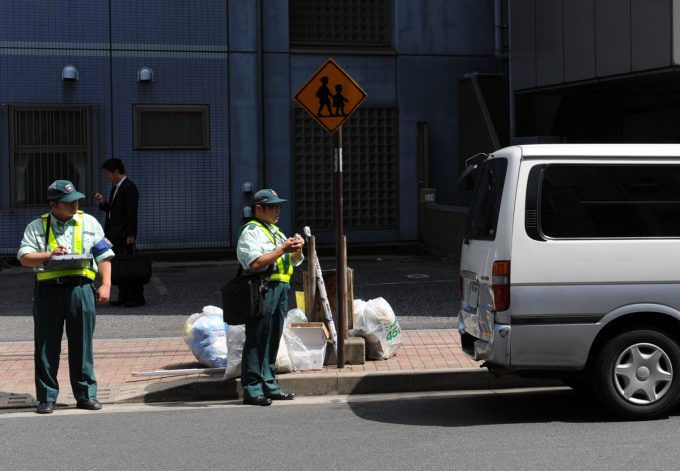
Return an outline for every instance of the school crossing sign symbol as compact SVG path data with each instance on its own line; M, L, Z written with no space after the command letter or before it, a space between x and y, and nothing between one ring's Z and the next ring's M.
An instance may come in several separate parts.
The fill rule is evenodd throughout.
M333 134L351 115L362 103L366 99L367 95L355 81L331 58L315 73L297 93L294 98L327 132Z

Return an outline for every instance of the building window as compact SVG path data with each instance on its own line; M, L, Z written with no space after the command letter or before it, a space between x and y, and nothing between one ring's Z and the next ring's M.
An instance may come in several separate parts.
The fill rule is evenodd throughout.
M210 138L209 105L134 105L134 148L138 150L177 149L185 150L194 149L206 150L210 148Z
M46 200L46 189L53 180L66 179L72 181L78 190L86 194L90 192L89 172L91 160L91 132L90 107L83 105L10 105L9 110L10 117L9 128L10 167L11 179L11 206L18 207L44 205Z
M396 142L396 111L392 108L360 108L343 125L344 219L345 227L355 229L395 229L398 225L398 182ZM334 161L335 136L327 134L302 108L295 108L294 113L295 217L297 226L308 225L319 230L331 230L335 225L335 184Z
M388 47L390 43L389 12L389 0L290 0L289 4L290 32L290 41L292 46L359 46Z

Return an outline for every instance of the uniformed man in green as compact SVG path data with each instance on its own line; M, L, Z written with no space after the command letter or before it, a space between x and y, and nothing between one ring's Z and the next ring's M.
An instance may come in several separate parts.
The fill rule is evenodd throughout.
M279 219L282 202L287 200L280 198L272 189L263 189L254 194L253 203L255 218L243 226L237 245L237 257L244 270L251 272L262 272L267 281L267 289L265 297L265 315L257 323L245 324L246 336L242 357L241 379L245 404L267 406L274 400L294 400L295 394L283 392L276 381L274 368L288 306L289 283L294 267L299 265L303 259L302 249L305 242L299 234L286 238L276 225Z
M60 357L62 336L65 324L68 343L68 354L70 381L77 408L89 410L101 410L101 404L96 400L97 385L93 369L93 336L95 324L95 302L104 303L108 301L110 292L110 261L114 254L99 222L93 217L79 210L79 200L86 196L78 192L70 181L57 180L48 187L47 195L50 211L30 223L25 230L17 256L23 266L32 267L36 275L33 310L35 350L34 354L37 413L46 414L53 412L59 391L57 376ZM101 284L96 294L92 284L98 270L101 277ZM71 254L82 257L54 257Z

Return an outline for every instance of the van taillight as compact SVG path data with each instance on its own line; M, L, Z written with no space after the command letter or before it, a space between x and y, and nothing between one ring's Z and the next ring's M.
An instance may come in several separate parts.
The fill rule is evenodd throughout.
M510 308L510 261L497 261L493 263L492 276L492 289L494 297L494 309L497 311L504 311Z

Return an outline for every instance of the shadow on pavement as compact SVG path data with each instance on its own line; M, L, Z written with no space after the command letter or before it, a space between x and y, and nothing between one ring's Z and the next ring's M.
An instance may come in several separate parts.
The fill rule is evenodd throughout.
M358 417L367 420L392 424L423 426L457 427L487 425L557 422L575 423L612 422L617 421L605 413L594 398L589 398L570 390L563 389L554 391L512 392L452 397L429 397L389 400L381 402L350 402L350 407Z

